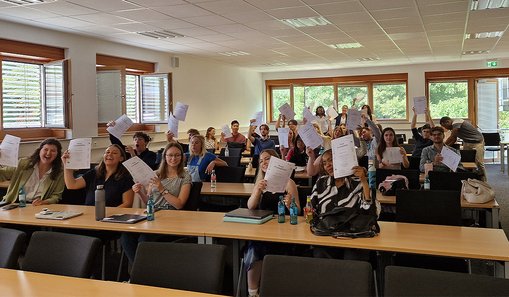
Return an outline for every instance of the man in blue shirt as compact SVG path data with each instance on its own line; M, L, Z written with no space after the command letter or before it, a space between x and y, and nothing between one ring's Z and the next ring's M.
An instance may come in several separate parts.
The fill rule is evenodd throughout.
M248 138L254 146L254 154L252 155L256 156L260 154L263 150L268 149L275 149L275 145L274 141L269 138L269 128L267 124L261 124L260 127L260 132L261 136L259 137L254 137L253 134L256 127L256 126L251 125L256 121L257 120L253 119L249 121L251 124L249 128L248 134Z

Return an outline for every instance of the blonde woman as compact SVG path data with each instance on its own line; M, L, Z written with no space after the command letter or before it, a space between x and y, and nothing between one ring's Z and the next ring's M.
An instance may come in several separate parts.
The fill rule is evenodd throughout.
M190 140L189 151L191 152L185 154L187 162L187 166L188 170L191 175L193 182L206 180L207 175L211 174L213 169L217 166L228 166L224 160L219 159L216 155L211 153L206 150L205 145L205 140L204 136L200 135L193 135Z

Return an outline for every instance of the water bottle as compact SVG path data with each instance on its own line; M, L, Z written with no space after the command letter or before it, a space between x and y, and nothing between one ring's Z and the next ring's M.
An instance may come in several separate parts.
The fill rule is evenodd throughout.
M314 211L311 202L311 196L307 196L306 205L304 209L304 214L306 222L306 223L310 224L313 218L313 215Z
M97 185L95 193L95 216L97 221L104 219L105 215L105 193L104 186L102 185Z
M430 182L429 177L430 176L426 175L424 181L424 190L430 190Z
M295 225L298 223L298 210L297 206L295 202L295 197L292 196L292 200L290 206L290 224Z
M225 153L224 151L225 157L229 157L229 151L228 144L225 148Z
M19 207L25 207L26 205L26 194L24 188L25 187L21 187L19 191L18 196Z
M278 207L278 223L284 223L285 221L285 204L283 200L283 197L282 194L279 198Z
M155 197L157 194L158 190L155 186L153 189L152 187L152 193L151 193L147 202L147 210L146 208L147 216L147 221L153 221L155 218L154 213L155 201Z
M211 181L211 189L216 189L217 185L217 177L215 171L215 169L213 169L211 175L210 179Z
M372 160L368 160L368 178L369 186L371 189L376 188L376 170L374 162L374 160L370 159Z

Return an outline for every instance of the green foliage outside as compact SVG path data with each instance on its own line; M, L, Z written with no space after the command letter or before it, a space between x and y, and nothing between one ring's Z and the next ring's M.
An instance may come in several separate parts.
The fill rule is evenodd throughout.
M460 81L456 82L433 82L429 84L429 103L432 118L440 118L444 116L448 116L452 118L468 118L468 83L465 81Z
M395 84L378 84L373 86L373 100L374 102L373 111L377 119L406 119L406 83L397 83Z
M329 106L334 105L334 86L330 85L323 86L294 86L294 110L296 114L295 118L301 121L304 108L309 106L313 107L311 111L314 115L317 107L322 105L326 111Z
M363 98L355 103L355 107L359 108L367 103L367 86L341 86L341 84L338 88L338 112L340 112L343 105L347 105L349 109L353 106L353 101L357 98Z

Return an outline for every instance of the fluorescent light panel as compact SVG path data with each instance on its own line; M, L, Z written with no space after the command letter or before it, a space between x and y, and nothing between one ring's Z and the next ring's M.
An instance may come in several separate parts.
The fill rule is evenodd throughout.
M462 55L469 55L484 54L489 53L489 50L476 50L472 51L464 51L463 50Z
M281 21L288 25L289 25L296 28L306 27L323 26L331 24L331 22L326 19L325 18L320 16L320 17L297 18L293 19L282 19Z
M328 45L329 47L337 49L351 49L364 47L359 43L343 43L341 44L334 44Z
M40 4L56 2L58 0L0 0L3 2L11 4L20 5L29 5Z
M377 57L365 57L363 58L357 58L356 60L360 62L363 62L376 61L381 59Z
M218 53L225 56L242 56L249 55L251 54L246 52L240 51L233 51L229 52L224 52Z
M160 30L162 31L152 31L140 32L136 32L137 34L153 38L157 39L176 38L180 37L184 37L185 36L174 32L173 32L165 30Z
M465 34L465 39L474 39L493 38L497 38L502 36L504 32L505 31L495 31L491 32L487 32L473 33L469 33Z
M472 0L471 5L471 10L473 11L477 10L494 9L501 8L505 8L509 7L509 0Z

